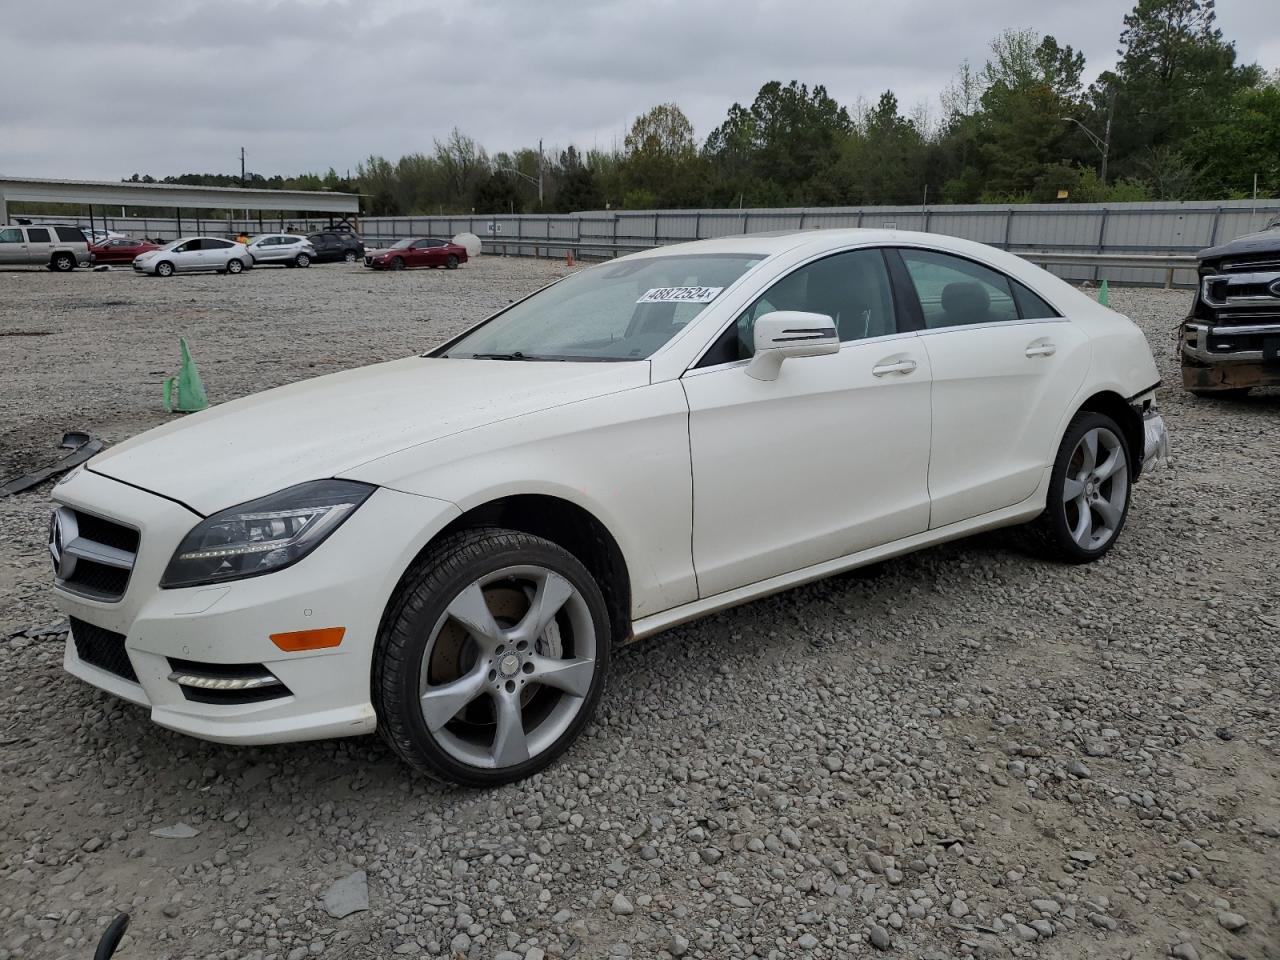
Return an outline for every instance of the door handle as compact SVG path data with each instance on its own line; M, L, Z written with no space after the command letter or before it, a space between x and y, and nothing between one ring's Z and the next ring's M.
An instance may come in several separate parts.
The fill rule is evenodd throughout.
M1051 342L1035 342L1027 347L1025 351L1025 356L1029 358L1042 357L1048 357L1056 354L1056 345Z
M887 375L894 374L907 375L911 373L917 368L917 363L913 360L905 359L899 361L879 363L872 368L872 375L878 377L883 377Z

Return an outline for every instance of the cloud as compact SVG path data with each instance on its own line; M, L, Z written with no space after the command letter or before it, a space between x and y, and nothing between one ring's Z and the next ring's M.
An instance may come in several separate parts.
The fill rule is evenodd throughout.
M112 179L133 173L234 172L243 145L252 170L265 174L352 169L372 152L393 158L430 148L456 125L493 151L535 144L608 148L620 142L633 116L659 102L677 101L705 137L735 101L747 103L769 79L821 83L846 106L893 88L905 110L924 100L936 114L938 94L964 59L981 66L991 39L1003 29L1030 27L1086 52L1091 76L1112 64L1127 2L1080 0L1070 5L1027 4L1021 0L909 0L874 4L860 0L593 0L587 4L546 0L474 0L466 5L410 0L135 0L119 4L65 0L59 4L7 3L0 55L7 76L25 78L21 87L8 84L0 109L0 172L20 175ZM1275 67L1280 59L1280 24L1269 0L1238 0L1219 10L1221 26L1244 58Z

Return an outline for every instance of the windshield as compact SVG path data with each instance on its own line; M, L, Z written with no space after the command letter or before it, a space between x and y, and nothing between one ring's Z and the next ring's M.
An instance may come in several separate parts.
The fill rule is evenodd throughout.
M504 359L637 360L649 357L702 312L725 289L764 257L756 254L705 254L627 259L598 266L570 276L515 305L452 345L444 356L463 358L493 356Z
M414 242L414 238L407 238L392 245L391 249L404 249L409 247Z
M167 244L160 248L163 251L171 251L175 249L180 245L186 242L188 238L184 238L175 240Z

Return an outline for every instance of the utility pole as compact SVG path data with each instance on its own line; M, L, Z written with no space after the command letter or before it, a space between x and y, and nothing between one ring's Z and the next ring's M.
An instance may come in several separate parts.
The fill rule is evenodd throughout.
M543 173L543 142L540 137L538 152L538 189L539 211L543 209L544 192Z
M242 188L245 186L245 180L246 176L245 171L245 149L242 145L240 149L240 165L241 169L240 174L240 184Z
M1107 180L1107 174L1112 127L1116 94L1113 90L1110 100L1104 133L1100 177L1101 184L1105 187Z

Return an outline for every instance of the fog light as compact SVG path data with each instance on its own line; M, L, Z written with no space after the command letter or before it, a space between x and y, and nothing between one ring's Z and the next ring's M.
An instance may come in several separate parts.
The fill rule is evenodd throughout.
M172 671L167 679L182 685L201 689L222 690L246 690L278 685L281 681L268 671L257 675L241 676L214 676L176 671Z

